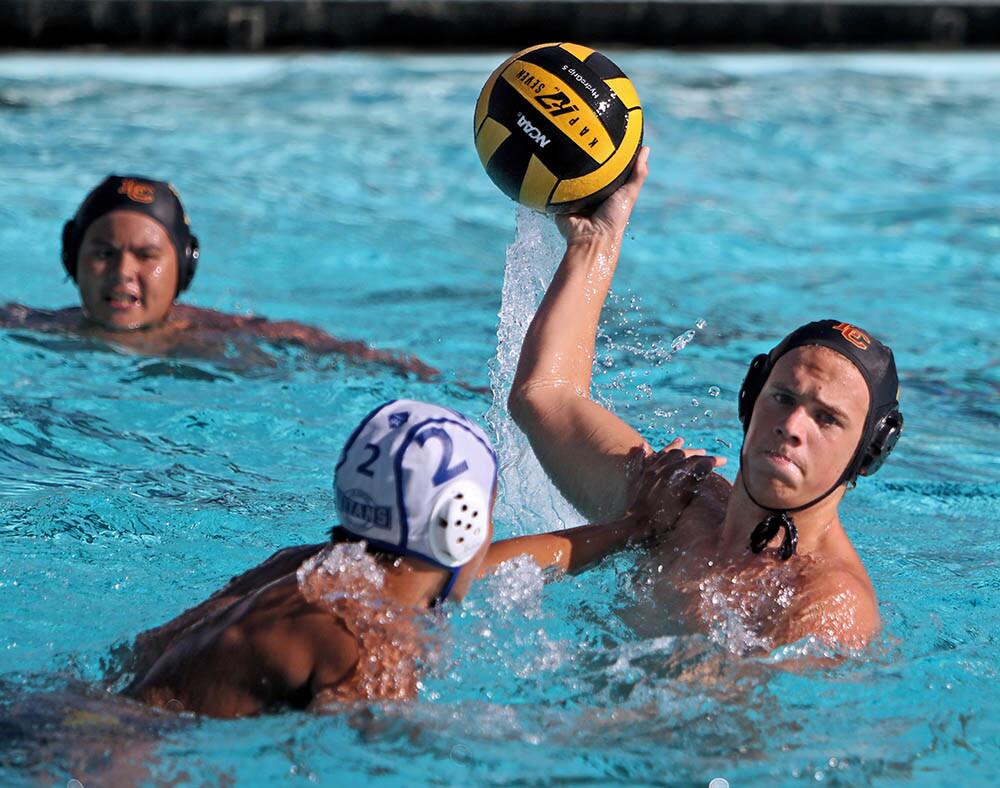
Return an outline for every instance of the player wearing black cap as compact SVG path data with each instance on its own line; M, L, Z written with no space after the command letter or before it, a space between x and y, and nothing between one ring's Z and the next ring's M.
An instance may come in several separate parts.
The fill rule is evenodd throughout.
M739 412L745 435L735 484L714 473L707 475L693 500L649 557L655 609L644 624L718 631L721 622L740 631L741 648L767 648L813 635L828 645L853 648L865 645L880 629L877 602L869 578L839 519L838 505L850 483L877 470L897 441L903 424L897 400L898 382L892 352L862 328L836 320L821 320L796 329L769 353L754 358L740 393ZM590 216L557 217L557 223L567 242L566 254L527 333L509 401L510 412L527 435L541 463L563 494L592 522L620 514L649 465L651 449L638 432L589 398L596 329L617 263L625 226L647 173L647 150L641 151L631 179ZM681 452L682 440L668 446Z
M300 345L314 352L341 354L360 361L374 361L427 379L437 372L413 357L373 349L361 342L339 340L318 329L291 321L272 321L175 304L175 299L191 285L200 259L200 247L175 188L168 183L139 176L110 175L89 193L74 216L64 224L62 236L62 262L66 272L79 288L81 307L54 311L33 309L12 303L0 308L0 327L21 327L54 332L69 331L110 341L141 353L186 355L222 359L238 338ZM249 345L242 357L251 359L261 354Z

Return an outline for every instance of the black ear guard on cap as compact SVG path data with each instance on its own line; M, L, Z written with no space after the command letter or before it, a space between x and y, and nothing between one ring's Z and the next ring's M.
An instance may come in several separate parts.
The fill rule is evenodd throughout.
M857 473L852 473L852 478L856 475L871 476L880 468L900 438L903 429L904 419L898 407L893 407L879 419L872 430L872 436L865 446L858 463Z
M180 267L178 285L178 294L186 290L190 285L194 277L200 257L200 244L198 238L191 234L183 251L183 263Z
M92 190L83 203L75 216L64 224L62 232L61 259L66 272L75 283L77 279L77 265L80 246L87 228L100 217L117 209L123 209L144 213L160 223L167 232L177 252L178 272L177 295L186 290L193 280L200 257L200 245L197 237L191 234L183 208L175 191L167 183L143 178L126 178L112 175ZM153 199L137 201L128 198L128 190L121 185L137 180L148 186L153 195Z
M76 281L75 271L76 267L76 252L77 246L74 242L75 230L75 218L65 222L62 232L61 245L61 259L64 267L69 277Z
M748 430L754 406L768 376L770 371L767 354L759 354L752 360L740 389L738 400L738 416L742 424L744 436Z

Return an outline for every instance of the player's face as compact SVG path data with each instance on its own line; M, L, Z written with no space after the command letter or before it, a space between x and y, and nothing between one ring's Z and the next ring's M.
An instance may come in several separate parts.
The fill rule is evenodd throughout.
M177 289L179 271L175 247L164 228L150 217L132 211L114 211L93 222L84 235L78 256L77 279L83 309L88 318L103 327L118 330L145 328L162 322L170 312Z
M822 346L805 346L793 350L781 357L772 371L755 405L745 444L741 471L753 496L763 505L775 509L794 508L822 495L832 487L853 457L862 433L869 406L869 396L865 380L854 364L838 353Z

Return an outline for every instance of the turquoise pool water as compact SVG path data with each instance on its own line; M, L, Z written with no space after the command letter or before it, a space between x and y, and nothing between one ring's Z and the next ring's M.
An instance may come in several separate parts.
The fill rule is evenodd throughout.
M486 422L492 398L271 347L266 365L141 358L50 336L0 331L0 783L25 784L40 763L52 785L171 781L268 785L276 781L390 785L478 783L729 784L991 785L1000 759L997 679L1000 347L997 342L1000 262L1000 56L687 56L625 50L610 53L632 78L645 104L652 173L634 218L603 332L599 394L658 443L677 431L736 460L735 393L748 359L800 322L829 315L866 325L896 348L908 430L891 463L846 498L844 518L879 592L886 637L869 655L826 672L780 671L780 657L745 659L727 636L643 639L624 625L621 612L635 600L635 556L623 555L585 575L545 587L529 566L515 566L484 584L443 625L442 654L418 703L321 717L296 713L232 722L181 720L106 699L91 688L113 663L112 646L180 611L283 545L321 540L331 521L328 480L340 445L359 418L384 398L432 398ZM110 170L171 178L181 191L204 251L188 303L314 323L337 335L414 353L460 381L504 389L515 339L554 255L550 228L509 204L482 173L471 142L471 112L479 87L505 53L445 56L366 54L239 59L6 56L0 62L0 299L54 308L76 300L58 262L58 229L87 189ZM546 488L497 409L488 418L506 463L498 535L541 531L573 518Z

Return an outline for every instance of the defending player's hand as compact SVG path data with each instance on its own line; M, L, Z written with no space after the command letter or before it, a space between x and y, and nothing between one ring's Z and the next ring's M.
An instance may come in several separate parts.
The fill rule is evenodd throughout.
M706 454L703 449L680 449L682 442L679 438L662 450L646 457L641 475L636 484L635 493L627 513L636 520L639 531L647 538L660 536L676 527L677 520L696 495L701 484L724 459Z

